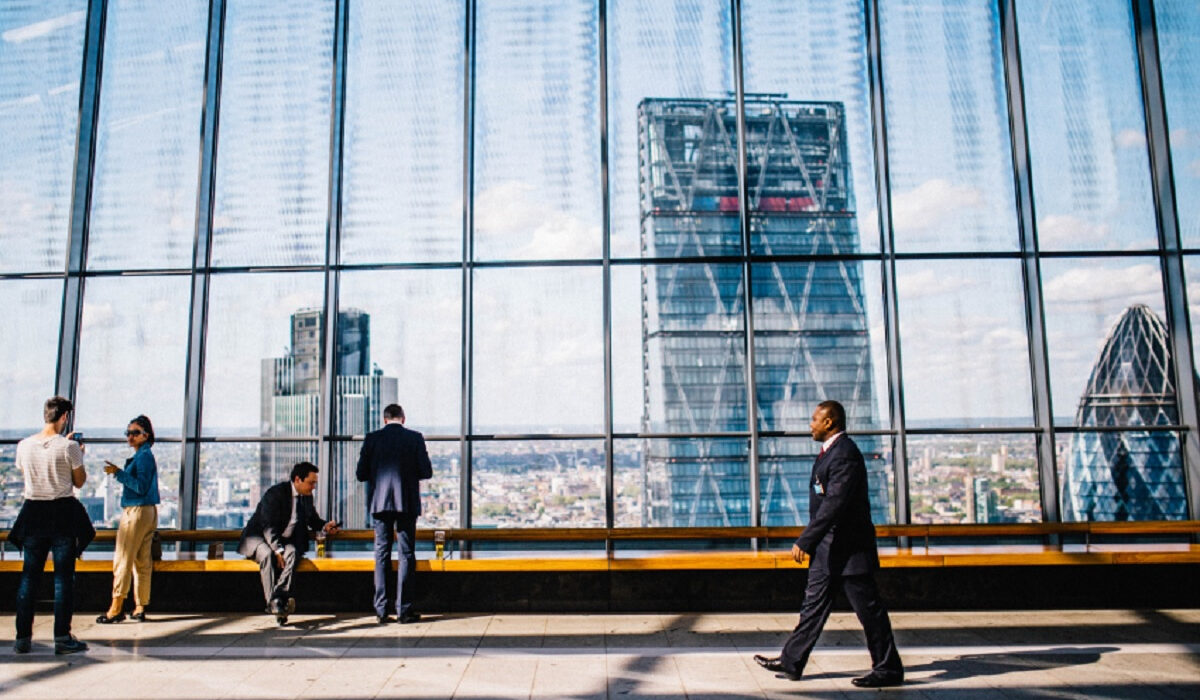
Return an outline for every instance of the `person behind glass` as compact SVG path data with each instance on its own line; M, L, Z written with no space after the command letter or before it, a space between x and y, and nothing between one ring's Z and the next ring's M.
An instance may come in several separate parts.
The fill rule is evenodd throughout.
M282 482L271 487L264 493L254 513L243 530L237 551L245 557L255 559L259 564L267 614L275 615L279 624L286 624L288 615L295 611L295 600L289 595L297 562L307 550L310 530L334 534L340 530L336 522L323 520L316 512L312 496L318 483L318 468L310 462L301 462L294 465L289 482Z
M389 623L386 580L391 561L391 549L394 532L398 533L399 558L397 575L395 609L398 621L403 624L419 621L421 616L413 608L413 574L415 570L415 531L417 519L421 511L420 480L432 478L432 468L422 434L404 427L404 410L397 404L389 404L383 411L384 427L367 435L361 449L356 471L358 481L367 483L369 512L373 515L375 560L374 587L374 606L378 623Z
M845 434L846 418L844 407L836 401L824 401L816 407L810 425L813 439L823 444L814 463L810 480L809 521L790 551L793 558L799 565L811 556L807 583L798 624L785 642L779 657L753 656L759 665L790 680L799 680L832 608L835 591L841 587L863 627L873 665L870 673L852 680L854 686L874 688L903 684L904 670L895 642L888 614L875 585L873 573L879 566L874 526L871 520L865 461L854 441Z
M145 621L145 607L149 604L152 567L151 548L158 518L157 507L160 501L156 462L151 449L155 439L152 424L148 417L140 414L130 422L125 432L128 445L135 450L133 456L126 460L124 470L111 462L106 462L104 471L113 476L123 486L120 504L123 509L117 534L113 563L113 586L112 601L109 610L96 618L97 623L108 624L125 620L124 601L129 592L132 578L135 607L131 615L134 620Z
M74 495L74 489L83 485L86 479L83 461L84 449L73 432L69 438L62 435L73 411L73 404L65 397L55 396L44 401L44 430L18 442L15 464L24 474L25 500L7 540L24 551L24 562L17 592L15 653L21 654L31 652L35 596L48 554L52 554L54 570L54 643L56 655L87 651L88 645L70 634L73 613L75 560L96 535L87 512Z

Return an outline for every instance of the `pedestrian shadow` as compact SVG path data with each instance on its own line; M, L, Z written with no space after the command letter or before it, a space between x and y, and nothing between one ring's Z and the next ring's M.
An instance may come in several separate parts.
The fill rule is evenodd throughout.
M1106 646L1076 647L1071 646L1029 651L968 654L951 659L944 659L906 668L906 674L910 679L909 683L914 685L947 682L968 678L991 676L1022 672L1034 672L1089 665L1098 662L1104 654L1118 651L1118 647ZM923 676L928 671L935 672L930 676ZM911 678L919 673L922 678Z

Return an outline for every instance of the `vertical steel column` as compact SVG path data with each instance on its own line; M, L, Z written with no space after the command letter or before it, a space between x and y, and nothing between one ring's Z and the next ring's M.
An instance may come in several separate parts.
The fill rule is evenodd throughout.
M90 0L87 12L78 108L74 172L66 260L64 292L60 321L59 351L56 371L55 394L75 400L83 298L85 280L89 213L94 165L107 0Z
M895 248L891 216L890 180L882 54L878 0L865 0L864 10L868 49L868 79L870 83L873 130L873 144L876 163L876 187L883 258L881 281L884 300L885 339L888 357L889 401L892 423L896 432L893 454L893 466L895 482L894 502L897 524L910 522L906 431L901 370L901 353L895 266ZM901 538L904 547L906 538Z
M605 446L605 528L615 527L615 484L612 389L612 334L611 249L610 232L611 228L608 147L607 40L607 0L599 0L598 10L600 142L601 183L602 191L602 326L604 349L604 385L603 389ZM612 551L612 541L608 540L606 547Z
M476 19L475 0L464 0L466 8L464 35L464 85L463 234L461 331L462 335L460 452L460 528L468 528L471 524L472 445L469 437L472 431L473 304L473 219L474 105L475 101L474 74Z
M1024 96L1015 0L999 0L1001 12L1001 34L1013 164L1029 347L1035 418L1038 429L1037 445L1042 514L1044 522L1060 522L1061 518L1047 345L1034 198L1032 190L1032 171L1028 143L1028 130Z
M1166 310L1172 352L1175 359L1175 382L1180 414L1180 423L1187 427L1182 437L1189 512L1191 518L1200 518L1200 437L1197 433L1198 422L1197 393L1183 262L1175 192L1172 175L1169 133L1163 88L1157 30L1152 0L1134 0L1133 18L1140 67L1152 179L1157 214L1163 279L1166 296Z
M323 354L319 416L320 445L317 464L327 476L323 497L326 515L333 512L333 479L332 466L334 462L335 403L337 399L336 341L338 336L338 319L340 276L340 237L342 226L342 206L345 88L347 53L349 0L338 0L335 12L331 96L330 169L324 274L325 294L322 329ZM357 486L357 481L344 484L347 489Z
M181 529L195 529L197 520L204 369L206 350L206 333L212 245L214 193L216 166L225 11L225 0L211 0L206 50L204 101L201 120L200 161L193 250L191 303L185 391L185 417L179 509Z
M750 526L756 527L761 524L759 469L759 433L755 369L756 361L754 330L752 273L751 253L752 249L748 193L745 100L741 22L741 0L730 0L733 38L735 93L738 146L738 169L739 215L742 238L744 340L744 361L746 382L747 408L746 417L750 434L749 455L749 468Z

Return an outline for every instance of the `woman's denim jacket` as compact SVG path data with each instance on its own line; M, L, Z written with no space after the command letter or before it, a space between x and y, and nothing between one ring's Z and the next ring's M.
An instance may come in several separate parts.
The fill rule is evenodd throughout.
M125 464L125 468L114 473L115 478L123 485L123 489L120 503L121 507L158 505L160 501L156 461L148 444L143 444Z

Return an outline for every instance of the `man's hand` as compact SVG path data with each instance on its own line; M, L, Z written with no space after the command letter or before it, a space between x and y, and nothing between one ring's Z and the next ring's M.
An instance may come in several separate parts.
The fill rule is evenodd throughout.
M281 571L285 565L283 555L277 551L275 554L275 558L279 568Z
M796 563L803 565L807 556L805 552L796 545L793 544L791 552L791 556Z
M326 534L337 534L340 530L339 524L335 521L330 520L324 525L323 530Z

